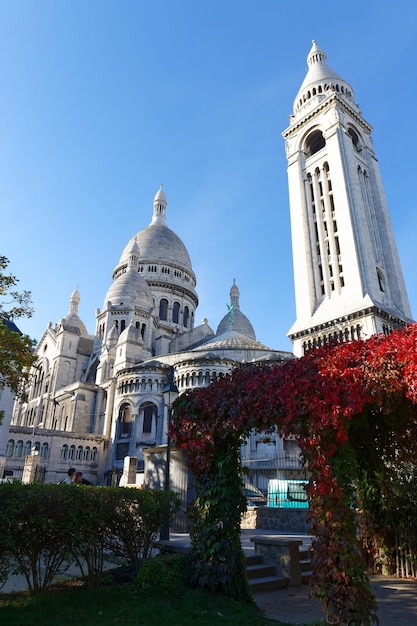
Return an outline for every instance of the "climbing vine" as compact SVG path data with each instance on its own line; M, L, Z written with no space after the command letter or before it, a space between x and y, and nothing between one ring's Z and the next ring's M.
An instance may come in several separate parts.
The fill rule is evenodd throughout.
M240 517L245 505L241 490L240 445L253 428L266 432L276 429L281 436L295 435L311 476L309 487L311 533L315 536L312 592L323 604L328 617L335 623L357 625L377 621L375 600L371 592L358 539L357 526L358 506L366 513L371 506L373 519L377 519L376 508L382 504L365 497L364 479L377 491L393 465L406 461L415 463L417 452L417 326L413 324L386 337L376 336L368 340L321 348L279 366L243 366L209 386L181 395L175 406L175 417L171 434L176 445L186 450L189 466L194 476L197 496L192 513L192 562L194 582L236 597L248 597L243 555L240 546Z

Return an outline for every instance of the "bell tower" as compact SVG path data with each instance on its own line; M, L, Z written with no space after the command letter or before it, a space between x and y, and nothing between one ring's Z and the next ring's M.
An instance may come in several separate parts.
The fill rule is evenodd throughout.
M289 127L282 133L286 143L296 306L296 321L287 335L292 339L294 355L301 356L310 349L327 343L365 338L377 333L389 334L391 330L412 322L412 316L376 157L374 153L371 135L372 130L355 102L352 87L328 66L325 52L314 41L308 57L308 72L295 99Z

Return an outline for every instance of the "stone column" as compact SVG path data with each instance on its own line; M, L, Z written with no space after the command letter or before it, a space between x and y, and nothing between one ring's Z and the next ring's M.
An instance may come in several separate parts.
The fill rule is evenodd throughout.
M37 469L40 463L40 458L39 454L34 453L26 457L22 478L22 484L28 484L33 483L36 477Z
M136 485L137 463L137 457L124 456L124 462L123 473L118 486Z

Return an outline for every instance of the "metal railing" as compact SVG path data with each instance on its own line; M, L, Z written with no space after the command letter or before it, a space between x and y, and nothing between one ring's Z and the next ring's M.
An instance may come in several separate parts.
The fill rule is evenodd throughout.
M307 467L304 463L302 457L298 454L283 454L265 458L251 459L242 458L242 465L244 480L256 486L267 496L269 481L278 479L299 480L308 480L309 476Z

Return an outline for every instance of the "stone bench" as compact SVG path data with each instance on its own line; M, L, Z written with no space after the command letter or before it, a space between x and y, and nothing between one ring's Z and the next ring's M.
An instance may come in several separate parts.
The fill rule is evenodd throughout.
M255 553L263 556L265 561L274 565L276 569L276 576L289 579L289 584L293 586L300 586L302 583L302 576L300 562L299 547L303 544L302 540L294 539L288 539L271 535L258 535L250 537L250 541L254 543L255 547Z

